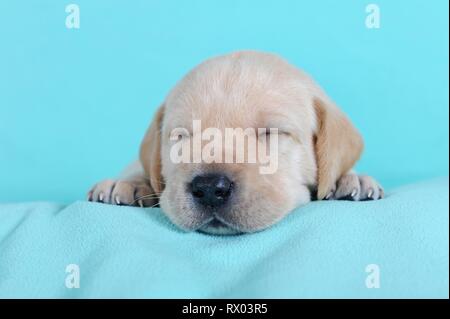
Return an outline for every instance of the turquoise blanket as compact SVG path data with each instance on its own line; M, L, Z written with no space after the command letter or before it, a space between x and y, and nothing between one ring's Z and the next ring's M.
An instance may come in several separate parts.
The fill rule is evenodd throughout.
M110 206L80 201L67 206L50 203L0 204L0 297L55 297L70 298L93 297L172 297L191 298L268 297L273 298L354 297L358 298L425 297L449 298L449 200L448 177L399 188L388 192L386 199L374 202L325 201L312 203L295 211L279 224L268 230L251 235L220 237L194 233L183 233L170 224L160 210Z

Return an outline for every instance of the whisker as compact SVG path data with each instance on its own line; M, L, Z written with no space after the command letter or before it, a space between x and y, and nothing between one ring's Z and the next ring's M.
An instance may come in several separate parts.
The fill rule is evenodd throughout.
M156 194L155 194L152 194L148 195L143 195L137 198L138 200L141 199L145 199L158 198L161 196Z
M145 199L158 199L158 203L159 201L160 194L158 194L154 193L156 194L151 194L140 196L133 201L132 204L133 205L137 202L142 200ZM141 204L140 202L140 206L142 206Z
M166 183L161 180L155 179L157 178L147 177L147 176L143 178L146 180L155 182L159 184L165 185Z
M159 203L157 203L149 207L145 207L148 208L153 208L159 205Z

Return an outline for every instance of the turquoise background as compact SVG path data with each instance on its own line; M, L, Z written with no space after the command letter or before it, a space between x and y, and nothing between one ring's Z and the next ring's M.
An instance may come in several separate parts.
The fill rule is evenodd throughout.
M367 147L357 169L374 175L387 187L441 175L448 175L449 134L448 115L448 1L375 1L381 8L381 29L365 28L365 6L372 1L263 1L259 0L195 1L98 1L72 1L81 7L81 28L77 30L65 28L65 7L70 1L2 1L0 5L0 201L53 200L67 202L82 198L93 182L116 174L136 156L140 140L156 108L173 85L191 68L208 57L240 49L256 49L278 53L311 74L350 117L363 134Z

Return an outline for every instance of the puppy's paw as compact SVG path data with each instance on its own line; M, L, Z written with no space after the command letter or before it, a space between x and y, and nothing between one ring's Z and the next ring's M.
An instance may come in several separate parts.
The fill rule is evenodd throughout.
M115 205L150 207L155 205L159 202L156 193L155 195L147 180L142 179L132 180L110 180L105 180L97 184L89 191L87 196L88 201L98 202Z
M326 196L326 199L358 201L376 200L384 198L384 192L382 187L376 182L374 178L366 175L357 175L353 173L349 173L340 178L337 183L335 188Z

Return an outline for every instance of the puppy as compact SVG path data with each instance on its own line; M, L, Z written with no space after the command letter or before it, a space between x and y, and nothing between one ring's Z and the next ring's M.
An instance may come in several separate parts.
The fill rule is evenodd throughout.
M276 55L261 52L245 51L217 57L208 60L193 69L174 87L160 107L143 140L140 150L140 160L129 167L121 178L99 182L88 192L88 200L118 205L130 205L146 207L159 205L174 224L187 231L198 231L215 234L231 234L257 232L275 224L295 208L314 200L376 200L383 197L383 189L372 177L357 175L351 170L363 151L363 139L349 120L309 76ZM194 138L193 123L200 120L202 127L215 128L223 132L226 128L268 128L263 134L256 133L257 146L261 146L261 141L277 141L277 161L276 170L270 174L262 174L260 169L262 164L260 157L254 162L239 162L227 163L200 161L175 163L172 157L174 144L182 140L191 146ZM219 152L224 153L230 151L224 147ZM232 149L234 159L237 153Z

